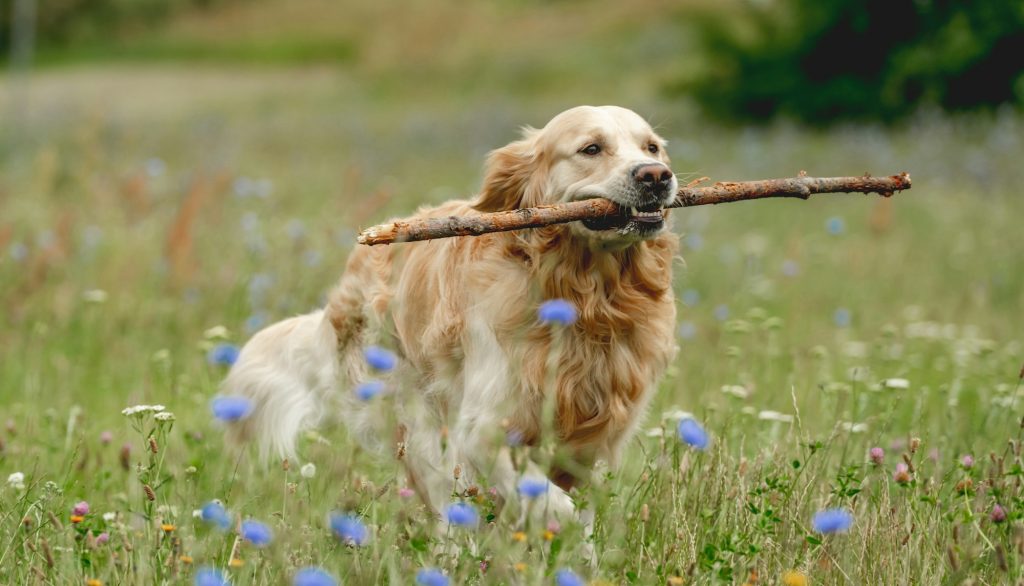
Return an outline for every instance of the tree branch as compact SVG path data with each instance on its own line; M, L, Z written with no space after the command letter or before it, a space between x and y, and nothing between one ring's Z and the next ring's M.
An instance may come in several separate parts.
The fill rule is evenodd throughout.
M476 236L487 233L532 228L587 219L596 219L620 214L623 210L616 204L602 197L566 203L492 213L402 220L366 228L357 236L360 244L371 245L418 241L457 236ZM887 177L873 177L869 175L856 177L812 178L801 173L799 177L742 182L720 182L704 187L687 186L679 189L676 201L670 207L688 207L767 198L790 197L805 199L816 193L876 193L889 198L893 193L912 188L909 173L904 173Z

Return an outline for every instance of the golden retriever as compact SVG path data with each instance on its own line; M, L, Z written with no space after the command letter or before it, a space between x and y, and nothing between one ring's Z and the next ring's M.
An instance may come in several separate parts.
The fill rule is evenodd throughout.
M453 495L479 484L494 487L506 501L516 501L517 483L523 475L546 475L554 482L546 494L547 515L571 515L575 506L567 490L599 459L614 463L641 420L654 390L677 350L674 338L675 307L671 282L677 238L668 228L665 206L676 198L677 180L671 172L664 142L638 114L623 108L581 106L559 114L540 130L527 128L522 138L489 154L482 191L474 201L455 201L417 211L419 217L473 214L599 197L618 203L624 212L608 218L520 231L355 249L325 309L277 323L256 334L244 348L224 384L223 393L252 399L252 415L233 426L237 438L257 440L264 454L291 455L298 432L338 416L364 445L397 454L404 464L410 486L439 514ZM355 396L354 386L373 377L362 351L370 343L392 348L400 356L398 368L386 375L394 406L393 425L385 426L379 411ZM541 323L537 308L552 298L565 300L577 310L576 322L563 326ZM544 466L514 458L507 437L528 446L545 440L560 447L555 455L538 449Z

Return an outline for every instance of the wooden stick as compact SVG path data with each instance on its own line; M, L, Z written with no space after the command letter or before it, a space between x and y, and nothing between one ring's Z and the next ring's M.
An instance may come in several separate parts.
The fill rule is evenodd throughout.
M359 244L372 245L417 241L458 236L476 236L487 233L532 228L587 219L595 219L621 213L621 207L603 197L566 203L492 213L405 220L374 226L363 230L358 237ZM668 207L688 207L767 198L786 197L805 199L816 193L876 193L889 198L893 193L912 188L909 173L904 173L887 177L873 177L869 175L858 177L813 178L802 174L796 178L773 179L743 182L720 182L704 187L687 186L679 189L676 201Z

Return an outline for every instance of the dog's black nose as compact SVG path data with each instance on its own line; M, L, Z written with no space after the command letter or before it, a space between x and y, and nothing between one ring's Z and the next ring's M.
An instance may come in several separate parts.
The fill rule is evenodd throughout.
M654 191L658 191L666 189L669 185L673 176L672 171L665 165L659 163L655 164L642 165L634 171L634 180L639 184Z

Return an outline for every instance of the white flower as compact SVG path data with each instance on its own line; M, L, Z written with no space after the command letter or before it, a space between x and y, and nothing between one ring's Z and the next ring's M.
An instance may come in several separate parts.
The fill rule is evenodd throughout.
M175 417L173 413L168 411L162 411L154 414L154 419L161 421L170 422L175 420Z
M655 427L647 430L645 435L648 437L664 437L664 429L661 427Z
M758 413L758 419L762 420L788 423L792 423L794 420L794 416L771 410L764 410Z
M307 479L312 478L316 475L316 465L310 462L303 465L300 469L300 473L302 477Z
M679 421L685 419L694 419L694 415L689 412L677 409L669 411L663 412L661 417L663 421Z
M228 339L230 331L223 325L218 325L205 330L203 335L205 339L209 340L214 339Z
M748 398L751 392L742 385L724 385L720 388L722 392L739 398L744 399Z
M165 407L162 405L137 405L129 407L122 410L122 414L126 416L131 416L139 414L151 413L156 413L164 411Z
M14 472L8 476L7 482L9 486L17 490L22 490L26 487L24 485L25 475L21 472Z
M840 422L840 427L845 431L853 433L863 433L868 430L868 426L866 423L844 422Z
M99 289L92 289L90 290L83 291L82 295L82 299L87 302L99 304L103 303L107 300L108 296L106 291Z
M198 519L202 519L203 517L203 513L201 509L197 509L192 511L192 517Z
M887 388L892 389L908 389L910 384L908 379L900 378L890 378L883 381L883 385Z
M110 523L115 521L117 517L117 512L107 512L102 514L102 518L105 522Z

